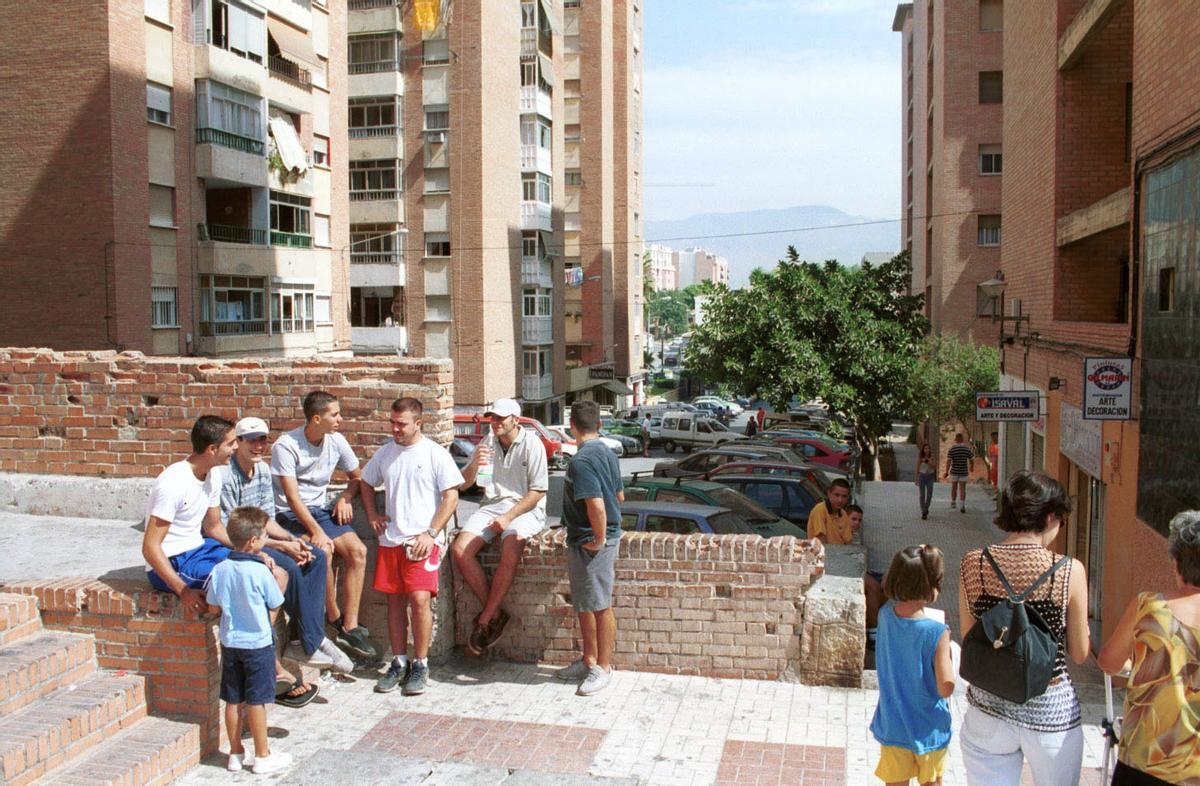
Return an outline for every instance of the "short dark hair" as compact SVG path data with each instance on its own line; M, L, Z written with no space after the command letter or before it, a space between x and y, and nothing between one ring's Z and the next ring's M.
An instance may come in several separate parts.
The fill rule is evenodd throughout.
M831 481L829 488L831 490L835 488L842 488L848 491L851 491L851 484L844 478L838 477Z
M413 397L401 397L394 400L391 405L391 411L398 414L407 412L413 414L415 418L423 415L423 406L419 400Z
M1175 563L1177 571L1185 583L1195 586L1200 585L1200 511L1190 510L1181 512L1172 518L1169 526L1168 547L1169 553Z
M234 426L232 422L222 417L213 415L204 415L197 419L190 432L190 439L193 451L196 455L205 452L209 446L219 445Z
M941 550L935 546L925 544L918 546L910 546L903 549L894 556L884 579L883 590L887 598L896 601L922 601L933 602L941 588L944 572L944 559Z
M601 421L599 406L595 401L581 401L572 404L570 419L573 429L585 433L594 433L598 431Z
M1063 518L1072 511L1072 502L1065 488L1056 480L1041 472L1022 470L1015 473L1008 481L1001 495L999 512L993 522L1002 530L1008 532L1025 532L1042 533L1047 527L1047 517L1050 513Z
M856 504L848 504L844 509L848 515L850 514L857 513L863 515L864 512L862 508Z
M962 442L965 440L965 436L962 432L958 432L955 436L955 442Z
M329 406L338 401L337 397L327 392L320 390L315 390L308 393L303 400L303 410L306 422L310 420L315 416L323 415Z
M231 542L236 549L241 550L254 538L264 533L268 522L268 513L257 507L251 506L243 506L232 511L227 522L226 530Z

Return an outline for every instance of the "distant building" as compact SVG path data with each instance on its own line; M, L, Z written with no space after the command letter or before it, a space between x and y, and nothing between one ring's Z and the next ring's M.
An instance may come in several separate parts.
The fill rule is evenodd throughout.
M707 281L729 285L729 265L725 258L699 247L695 247L682 251L675 252L675 266L677 274L677 287L681 289L703 281Z
M860 260L860 264L865 264L869 263L873 267L877 267L890 261L896 254L890 251L875 251L873 252L866 252Z
M675 266L674 251L669 247L657 244L652 244L646 249L649 255L651 280L655 291L669 291L677 289L677 271Z

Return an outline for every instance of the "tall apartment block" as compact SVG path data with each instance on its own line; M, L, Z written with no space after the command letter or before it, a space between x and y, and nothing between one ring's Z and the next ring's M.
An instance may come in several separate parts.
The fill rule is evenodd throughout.
M6 183L0 202L0 268L8 303L0 316L3 343L71 349L126 349L158 354L292 355L349 350L345 165L345 13L340 4L293 0L111 0L102 4L18 3L7 7L1 33L8 73L0 116L0 168Z

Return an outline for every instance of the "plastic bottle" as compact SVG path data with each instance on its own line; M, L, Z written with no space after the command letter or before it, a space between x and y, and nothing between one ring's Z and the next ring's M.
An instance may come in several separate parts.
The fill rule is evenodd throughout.
M493 473L494 435L490 433L480 442L478 449L488 448L481 456L478 465L475 484L484 490L485 495L490 494L492 483Z

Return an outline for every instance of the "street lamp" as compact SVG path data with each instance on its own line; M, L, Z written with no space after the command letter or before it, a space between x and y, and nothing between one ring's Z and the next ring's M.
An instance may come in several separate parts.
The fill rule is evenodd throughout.
M1004 346L1015 338L1021 335L1021 323L1030 321L1029 315L1018 314L1006 316L1004 312L1005 306L1004 299L1007 283L1002 270L998 270L993 278L980 282L977 286L978 292L991 303L990 315L993 323L1000 322L999 336L1000 370L1002 375L1005 369L1004 354ZM1006 322L1013 322L1016 326L1014 332L1011 336L1006 336L1004 326Z

